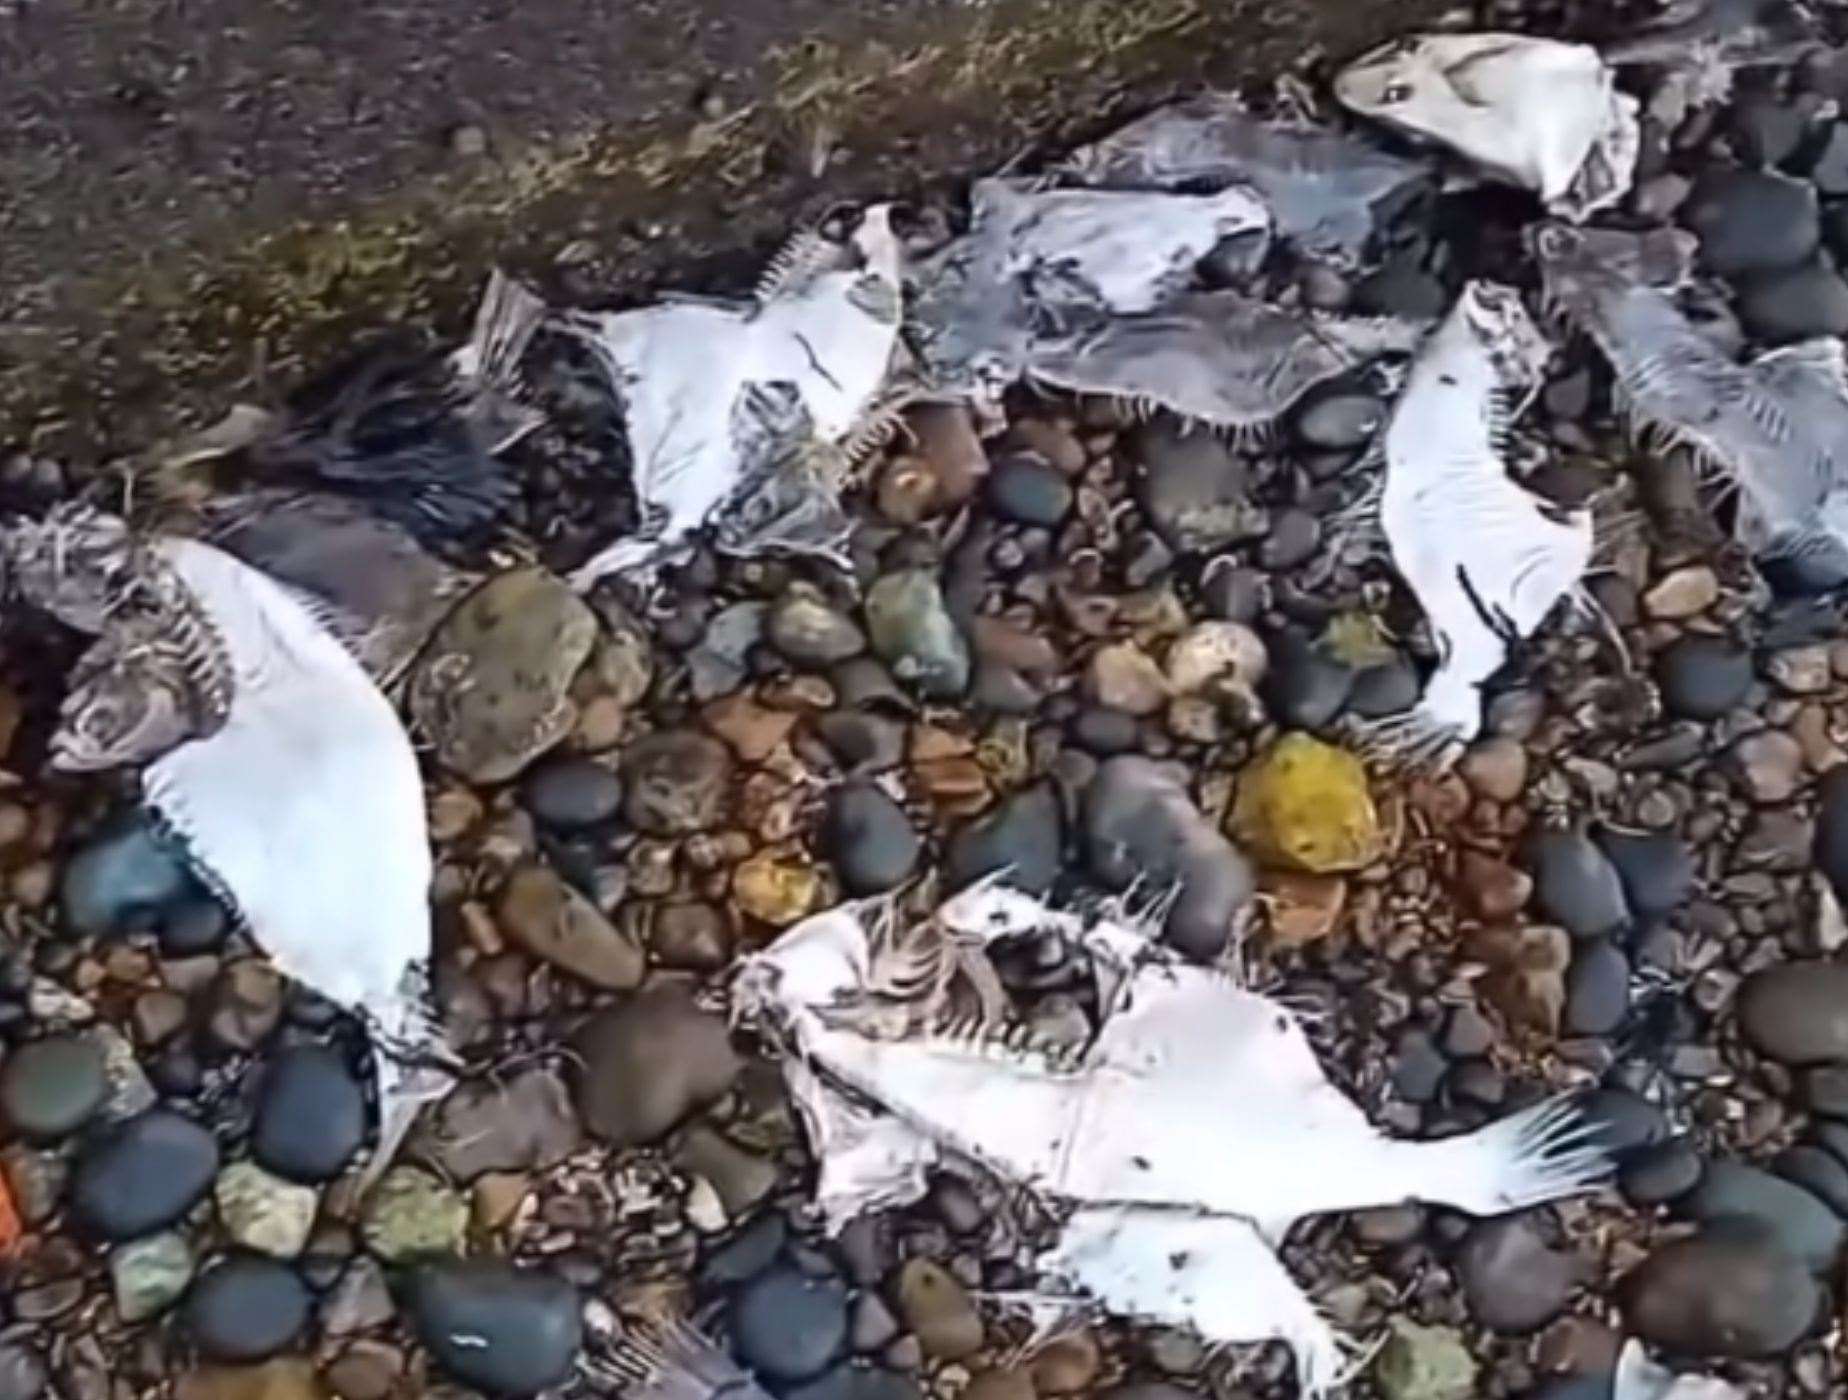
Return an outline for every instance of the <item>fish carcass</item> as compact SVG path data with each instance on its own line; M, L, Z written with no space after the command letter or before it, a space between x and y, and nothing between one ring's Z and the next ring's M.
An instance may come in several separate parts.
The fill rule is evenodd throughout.
M1275 1256L1283 1235L1301 1216L1419 1198L1480 1215L1518 1209L1586 1189L1606 1174L1609 1162L1573 1106L1552 1101L1466 1136L1432 1143L1386 1139L1326 1077L1301 1026L1285 1006L1159 946L1117 905L1095 920L1060 912L990 880L954 897L919 927L902 927L890 902L847 904L808 919L738 969L733 1004L770 1030L820 1162L818 1200L832 1230L867 1209L903 1204L923 1194L927 1169L943 1155L961 1156L1069 1211L1059 1238L1038 1262L1052 1285L1128 1315L1197 1330L1210 1343L1282 1339L1294 1346L1306 1394L1323 1394L1342 1369L1342 1345ZM1055 935L1087 956L1098 987L1099 1027L1086 1045L1061 1048L1036 1044L1017 1029L929 1025L929 1013L943 984L929 968L1010 939Z
M1555 213L1577 221L1618 202L1631 187L1641 144L1635 99L1617 90L1612 72L1591 47L1506 33L1422 35L1393 41L1362 56L1334 78L1335 97L1350 110L1398 130L1448 146L1494 177L1533 191Z
M764 508L763 492L821 497L820 510L780 498L730 544L741 553L779 549L825 553L838 549L846 522L827 510L846 464L871 443L886 420L879 413L897 345L901 314L900 251L887 206L876 206L844 245L810 234L797 239L772 263L751 299L744 302L682 296L628 312L574 315L565 322L592 347L625 422L636 491L644 516L641 534L614 542L583 565L571 581L584 590L603 577L649 564L736 509Z
M171 686L192 698L194 721L183 738L158 754L140 750L142 804L182 845L196 873L283 973L360 1017L374 1035L380 1094L380 1148L372 1168L383 1166L433 1083L402 1057L437 1051L441 1039L424 1011L419 984L432 944L428 896L432 867L421 778L410 741L394 710L355 659L317 619L315 604L210 544L172 536L141 537L114 518L78 505L7 529L3 547L12 581L30 601L120 650L119 627L156 648L149 662L169 668ZM82 700L66 700L61 728L83 731ZM53 739L54 754L92 751L62 734Z
M1826 591L1848 581L1848 371L1839 339L1824 337L1770 350L1741 364L1690 321L1673 295L1692 263L1693 240L1679 231L1630 232L1547 223L1529 234L1548 305L1596 344L1614 370L1617 398L1640 436L1689 449L1710 472L1737 490L1736 536L1774 579L1791 591Z
M1450 313L1418 353L1385 435L1386 468L1379 504L1380 522L1394 566L1418 600L1433 634L1439 660L1415 709L1372 726L1369 737L1385 754L1441 767L1455 758L1482 726L1483 686L1506 662L1512 649L1535 632L1562 599L1575 592L1592 557L1593 533L1590 511L1559 508L1509 477L1505 460L1506 439L1515 401L1536 389L1552 351L1511 289L1480 281L1467 284Z

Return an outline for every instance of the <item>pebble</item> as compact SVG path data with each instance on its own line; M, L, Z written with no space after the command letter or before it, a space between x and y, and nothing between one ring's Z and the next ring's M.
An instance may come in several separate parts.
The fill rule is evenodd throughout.
M1825 775L1818 785L1818 813L1812 850L1816 867L1829 882L1839 902L1848 905L1848 765L1840 765Z
M1649 1344L1684 1356L1751 1358L1778 1356L1797 1342L1817 1318L1822 1297L1807 1267L1768 1242L1733 1235L1708 1234L1664 1244L1620 1282L1617 1295L1628 1330Z
M1831 1268L1848 1233L1848 1226L1810 1192L1758 1168L1732 1161L1709 1162L1698 1186L1676 1204L1678 1213L1709 1226L1735 1223L1747 1226L1818 1274Z
M623 793L621 778L606 765L584 758L568 758L541 762L526 774L521 785L522 802L539 822L559 831L574 831L599 825L612 819L621 808Z
M1674 570L1659 581L1643 595L1642 604L1649 617L1661 621L1677 621L1694 617L1713 605L1719 598L1719 581L1711 569L1703 565L1693 565Z
M1811 1112L1818 1116L1840 1120L1848 1120L1848 1066L1822 1065L1807 1071L1802 1077L1803 1100Z
M207 1193L219 1168L219 1149L210 1132L169 1109L156 1108L134 1118L107 1126L84 1143L72 1174L69 1197L75 1222L105 1241L116 1242L138 1238L173 1224Z
M247 957L227 964L211 987L207 1000L207 1027L214 1042L234 1050L253 1050L280 1025L284 987L279 972L265 960Z
M988 499L999 516L1014 523L1032 526L1055 527L1063 521L1072 508L1074 494L1068 475L1035 454L1024 451L1007 457L993 468L987 483Z
M820 849L833 865L845 891L854 898L886 893L913 875L923 854L923 842L901 806L873 783L862 781L842 785L831 795L821 831Z
M1699 175L1679 212L1682 222L1700 238L1699 261L1709 271L1723 277L1793 267L1811 256L1821 239L1816 192L1801 182L1765 171L1714 168Z
M1354 685L1354 673L1348 666L1326 655L1309 640L1295 633L1283 633L1268 642L1270 667L1260 692L1267 708L1279 723L1295 729L1316 730L1331 724L1344 710Z
M1151 658L1132 642L1122 642L1101 647L1093 656L1084 674L1084 692L1091 701L1106 708L1135 716L1148 716L1161 709L1168 699L1168 684L1162 671Z
M1637 1148L1627 1155L1620 1168L1618 1183L1623 1196L1634 1206L1642 1208L1672 1203L1691 1191L1698 1185L1706 1165L1695 1148L1684 1137Z
M1470 1311L1477 1323L1507 1335L1537 1332L1564 1312L1574 1292L1592 1273L1585 1261L1547 1246L1526 1215L1509 1215L1474 1224L1458 1253L1456 1266Z
M1741 787L1751 800L1762 803L1779 803L1787 801L1795 795L1803 780L1803 755L1801 747L1794 738L1780 730L1766 730L1743 737L1732 747L1729 758Z
M1668 1120L1661 1108L1636 1094L1611 1084L1583 1093L1578 1100L1583 1120L1598 1130L1600 1140L1611 1152L1620 1155L1667 1138L1670 1131Z
M1848 284L1831 269L1814 260L1792 268L1750 276L1739 285L1735 305L1740 321L1755 341L1774 346L1817 337L1838 336L1848 332Z
M186 1237L177 1231L164 1231L117 1247L110 1255L110 1272L117 1313L125 1323L137 1323L157 1316L178 1301L192 1281L196 1261Z
M616 1146L640 1146L657 1140L693 1111L716 1101L730 1089L742 1069L722 1019L697 1008L684 990L666 986L644 990L591 1019L572 1039L578 1062L575 1096L581 1121L592 1134Z
M327 1390L318 1376L312 1362L299 1356L273 1359L260 1365L212 1366L180 1376L175 1387L173 1400L327 1400Z
M1004 871L1007 885L1039 896L1049 891L1063 868L1064 834L1063 811L1054 788L1046 782L1016 792L1003 799L990 813L964 824L949 841L945 864L948 891L954 892L988 875Z
M902 724L885 716L862 711L841 710L822 715L816 722L816 731L837 762L851 775L857 776L889 770L903 762L905 730Z
M1793 1183L1828 1206L1839 1217L1848 1217L1848 1168L1827 1151L1818 1147L1799 1145L1782 1152L1771 1163L1771 1168L1776 1175Z
M1144 466L1137 494L1144 517L1170 548L1179 553L1217 550L1263 534L1266 515L1249 499L1249 475L1244 465L1215 433L1203 431L1185 432L1164 418L1140 427L1134 436L1132 456Z
M1675 913L1693 893L1696 877L1693 853L1686 841L1671 833L1629 833L1606 828L1597 832L1597 842L1619 874L1628 908L1639 918L1663 918Z
M551 1169L581 1146L582 1135L566 1084L556 1071L534 1067L511 1076L466 1080L449 1093L436 1109L420 1138L427 1138L426 1154L451 1180L465 1184L488 1172L515 1172Z
M261 1078L251 1139L251 1153L259 1164L287 1180L315 1184L337 1177L360 1148L367 1126L365 1094L343 1056L320 1046L296 1046L273 1055Z
M970 646L948 610L936 572L914 567L881 576L868 591L865 603L867 627L875 653L890 666L893 675L929 699L946 700L958 699L968 688L972 670Z
M1314 555L1320 543L1321 531L1319 520L1305 510L1291 508L1276 513L1258 549L1257 561L1266 571L1281 572L1296 568Z
M169 906L200 893L186 868L183 854L173 843L157 835L145 816L134 810L112 820L66 864L60 886L60 904L65 928L77 938L117 934L152 927Z
M980 1316L967 1290L956 1277L930 1259L914 1258L902 1265L894 1284L895 1309L908 1331L915 1334L926 1356L939 1361L958 1361L975 1353L983 1345L984 1331Z
M207 894L188 895L167 907L161 918L159 935L162 952L169 957L182 958L217 952L229 931L229 920L223 905Z
M1762 1053L1782 1063L1796 1066L1848 1061L1848 1019L1841 1010L1848 1002L1848 965L1834 962L1803 961L1782 964L1754 973L1741 984L1735 1000L1735 1014L1743 1035Z
M731 887L732 901L745 916L778 928L791 926L812 912L822 895L823 878L804 858L785 859L766 849L751 856L734 870ZM705 934L697 946L676 941L674 936L688 921L669 919L675 909L693 910L705 906L672 906L660 912L651 944L657 956L666 966L682 966L704 971L720 969L729 957L730 939L721 918L716 926L702 917L693 927ZM675 948L684 946L687 950L676 954Z
M1360 869L1381 855L1385 839L1364 767L1351 752L1302 733L1287 733L1240 772L1229 829L1244 849L1268 867L1322 874Z
M1299 441L1312 448L1336 451L1356 450L1366 445L1383 426L1387 408L1377 396L1360 390L1337 386L1315 391L1305 397L1296 413L1294 427Z
M777 1180L775 1165L768 1159L746 1150L725 1136L703 1125L696 1124L686 1130L674 1148L673 1160L684 1173L701 1178L712 1185L727 1215L735 1219L747 1215L769 1195Z
M1081 807L1085 857L1092 875L1110 889L1121 891L1142 879L1158 887L1178 882L1180 893L1165 924L1165 939L1188 956L1210 960L1224 950L1234 919L1256 892L1253 868L1200 812L1180 781L1169 771L1140 756L1126 755L1104 761L1086 790Z
M1581 829L1549 829L1539 832L1526 846L1526 861L1534 877L1536 902L1544 915L1579 939L1612 934L1629 922L1630 915L1617 869Z
M626 785L625 814L635 829L655 836L679 836L716 827L723 815L734 766L729 752L719 740L693 730L671 729L649 734L626 747L622 765Z
M517 943L536 956L596 987L621 992L638 986L646 971L646 954L642 947L608 920L595 905L548 866L533 863L517 869L507 880L496 907L496 922Z
M497 575L458 605L440 625L411 674L406 705L414 725L430 738L437 760L455 776L474 784L496 784L509 781L571 734L578 715L568 696L573 681L593 652L600 631L595 613L564 582L541 568L528 566Z
M325 1373L326 1384L340 1400L387 1400L397 1388L402 1370L402 1359L395 1350L380 1343L358 1342L344 1349L327 1367Z
M1449 1327L1423 1326L1401 1316L1391 1319L1390 1332L1373 1363L1372 1376L1384 1400L1468 1400L1477 1394L1476 1381L1478 1366L1459 1332Z
M702 718L707 728L726 742L737 756L748 765L761 765L771 758L786 740L800 717L793 711L769 708L746 693L737 693L712 702L705 707Z
M345 1337L381 1325L395 1316L395 1307L383 1268L378 1262L362 1253L350 1260L328 1292L321 1310L321 1327L329 1337Z
M45 1366L38 1353L31 1346L18 1342L0 1343L0 1400L40 1400L48 1394L49 1377Z
M1028 1367L1036 1394L1046 1396L1075 1395L1088 1392L1094 1384L1101 1368L1101 1354L1096 1340L1089 1331L1076 1331L1057 1338L1041 1346L1031 1359Z
M572 1376L582 1344L582 1303L576 1287L556 1275L492 1259L445 1260L420 1267L411 1274L406 1290L407 1309L414 1331L442 1372L492 1398L530 1396L564 1383Z
M1416 704L1421 694L1420 680L1415 668L1403 657L1391 661L1368 666L1356 672L1346 707L1347 711L1363 719L1378 719L1404 712Z
M1239 567L1220 560L1209 566L1200 586L1200 601L1213 619L1248 626L1257 620L1266 607L1270 589L1268 576L1255 569Z
M1564 1029L1569 1035L1606 1036L1616 1031L1628 1015L1630 966L1623 952L1609 938L1583 940L1576 946L1573 962L1567 974L1567 997L1564 1015Z
M1510 803L1518 799L1526 786L1528 769L1526 752L1521 744L1510 738L1494 737L1479 741L1465 753L1459 765L1458 772L1477 794L1492 801Z
M1513 917L1527 905L1533 890L1533 879L1527 873L1507 863L1470 850L1464 850L1459 857L1459 881L1470 907L1481 917L1490 922L1501 922Z
M866 636L853 619L829 604L819 590L804 584L793 584L779 596L764 619L764 634L772 646L785 658L800 667L825 668L859 655L866 650Z
M10 1127L19 1134L40 1144L59 1140L86 1124L103 1105L108 1089L103 1051L94 1039L89 1036L59 1035L28 1043L17 1050L0 1067L0 1109Z
M776 1382L800 1381L819 1375L843 1352L849 1333L847 1289L836 1279L811 1277L788 1264L779 1264L749 1280L732 1298L727 1316L733 1342L744 1365Z
M190 1289L182 1310L184 1325L204 1357L223 1362L250 1362L264 1359L287 1347L304 1329L309 1318L310 1294L298 1275L285 1264L260 1256L239 1254L207 1267Z
M253 1162L241 1161L227 1165L219 1174L213 1191L219 1216L229 1239L249 1250L281 1259L292 1259L302 1252L312 1231L319 1203L316 1189L274 1176Z
M814 1380L781 1391L782 1400L922 1400L922 1392L912 1376L879 1367L843 1362ZM963 1392L966 1397L973 1385Z
M962 1393L961 1400L1036 1400L1036 1388L1030 1373L1018 1366L986 1370L975 1375Z
M400 1165L387 1171L364 1199L358 1224L360 1236L367 1248L387 1263L402 1263L428 1256L460 1253L465 1238L469 1216L468 1202L460 1193L424 1169Z

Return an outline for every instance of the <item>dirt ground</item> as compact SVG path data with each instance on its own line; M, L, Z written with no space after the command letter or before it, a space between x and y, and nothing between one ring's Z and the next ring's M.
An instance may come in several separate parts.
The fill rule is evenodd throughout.
M0 0L0 452L25 450L85 469L218 414L230 394L275 393L357 331L405 318L454 329L495 259L572 298L624 296L656 282L723 281L797 220L870 195L916 196L1204 80L1225 84L1348 53L1436 12L1433 1L1313 0L684 0L676 5L626 0L424 0L384 5L326 0Z

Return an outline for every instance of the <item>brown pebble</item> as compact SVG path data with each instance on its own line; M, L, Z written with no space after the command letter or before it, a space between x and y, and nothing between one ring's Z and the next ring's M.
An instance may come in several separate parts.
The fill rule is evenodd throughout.
M963 504L972 497L990 468L987 456L977 433L972 413L963 405L931 404L910 408L905 416L919 454L927 462L936 481L943 506L950 509Z
M1078 1331L1052 1340L1034 1354L1028 1366L1037 1394L1048 1396L1074 1395L1087 1390L1096 1380L1100 1367L1100 1353L1096 1342L1090 1331Z
M903 1265L897 1277L895 1302L899 1316L918 1341L925 1355L940 1360L959 1360L980 1350L985 1335L979 1314L964 1285L934 1261L916 1257Z
M328 1400L330 1393L306 1358L289 1357L275 1359L258 1366L213 1366L181 1376L175 1385L174 1400Z
M1271 870L1263 870L1260 877L1260 891L1269 910L1269 930L1274 941L1282 947L1293 948L1319 941L1332 933L1339 923L1347 901L1347 881L1338 876Z
M1667 575L1646 593L1642 600L1645 612L1654 619L1666 621L1684 620L1704 611L1719 599L1719 587L1717 577L1709 567L1698 565L1677 569Z
M1466 849L1459 859L1459 882L1473 910L1489 922L1500 922L1511 918L1526 906L1534 888L1531 875L1505 862Z
M739 692L712 702L701 712L705 726L728 744L741 760L752 765L764 762L787 738L798 718L797 714L787 710L771 709L759 704L748 694Z
M1459 773L1476 793L1498 803L1512 802L1519 798L1526 784L1528 771L1526 751L1512 738L1493 737L1471 746L1459 765Z
M1036 1400L1036 1391L1033 1379L1026 1370L1011 1367L986 1370L973 1375L962 1395L962 1400Z
M898 456L888 462L878 476L874 494L874 503L879 515L894 525L916 525L944 507L944 495L938 478L927 461L913 456Z

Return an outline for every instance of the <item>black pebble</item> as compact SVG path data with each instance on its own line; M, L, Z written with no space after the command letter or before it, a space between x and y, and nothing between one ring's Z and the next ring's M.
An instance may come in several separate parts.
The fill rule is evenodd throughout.
M285 1348L305 1328L310 1308L310 1293L295 1272L280 1261L252 1254L238 1254L208 1269L192 1285L183 1307L184 1324L203 1355L222 1362L249 1362L261 1360Z
M1839 1216L1848 1217L1848 1169L1821 1147L1797 1145L1778 1155L1770 1164L1774 1173L1800 1186L1826 1204Z
M1526 845L1526 861L1535 881L1535 899L1545 915L1578 939L1611 934L1629 922L1629 912L1617 870L1598 847L1580 830L1549 829L1540 831Z
M159 936L162 952L170 956L183 958L214 952L221 946L229 930L229 921L223 906L208 894L185 899L165 910L161 918Z
M881 894L899 885L915 871L922 854L924 844L901 807L882 790L868 783L851 783L837 789L830 803L822 832L822 845L846 892L855 898Z
M1670 1132L1667 1118L1659 1107L1635 1094L1623 1089L1608 1086L1586 1092L1579 1100L1582 1115L1585 1121L1599 1130L1599 1141L1610 1151L1621 1154L1665 1139Z
M413 1328L441 1369L456 1380L493 1397L530 1396L563 1383L572 1375L582 1342L582 1300L576 1288L555 1274L514 1267L498 1259L440 1261L415 1269L410 1278L405 1295Z
M1411 1103L1420 1104L1429 1103L1434 1099L1448 1069L1448 1064L1428 1034L1420 1030L1410 1030L1400 1036L1394 1054L1393 1087L1400 1097Z
M840 1354L848 1335L847 1290L836 1280L811 1278L786 1263L768 1270L746 1284L733 1299L730 1310L730 1331L743 1364L775 1381L801 1381L818 1375Z
M1638 1208L1669 1204L1697 1187L1705 1165L1692 1145L1683 1138L1658 1143L1638 1149L1621 1165L1618 1178L1619 1189L1629 1203Z
M1072 739L1077 746L1096 757L1108 757L1133 751L1138 745L1139 730L1135 717L1116 710L1100 707L1088 707L1077 716L1072 725Z
M1753 682L1753 666L1748 650L1722 637L1686 636L1673 643L1661 653L1656 662L1656 678L1666 710L1676 717L1709 722L1724 716L1743 702Z
M1332 723L1344 710L1354 684L1354 673L1347 665L1321 652L1314 644L1299 634L1286 632L1269 639L1267 647L1271 664L1262 686L1262 698L1276 721L1288 727L1309 730L1320 729Z
M1678 216L1700 239L1699 259L1706 269L1723 277L1795 266L1809 257L1820 241L1818 202L1814 190L1801 182L1767 172L1718 167L1698 176Z
M1803 1098L1812 1113L1822 1117L1848 1121L1848 1066L1828 1065L1810 1069L1803 1077Z
M1073 489L1065 474L1036 454L1018 453L1008 457L994 467L988 479L987 495L995 510L1002 518L1018 524L1051 527L1061 524L1073 504Z
M1640 918L1660 918L1675 913L1693 892L1696 874L1692 852L1687 843L1673 833L1624 833L1606 829L1599 832L1596 840L1619 874L1628 908Z
M1566 979L1565 1029L1571 1034L1589 1036L1608 1036L1622 1023L1629 1006L1629 964L1622 951L1608 938L1580 941Z
M1064 828L1059 798L1050 785L1040 784L1011 795L990 812L964 825L950 841L946 860L949 888L954 891L986 875L1005 870L1004 882L1013 888L1044 895L1057 878L1062 866Z
M302 1046L277 1053L265 1070L259 1091L251 1141L252 1153L260 1165L282 1177L310 1184L330 1180L341 1172L360 1147L366 1128L365 1094L342 1055L322 1046Z
M581 757L548 761L529 771L521 785L521 800L538 821L557 830L570 831L598 825L614 817L622 805L623 789L620 777L606 766Z
M1347 706L1350 712L1363 719L1377 719L1405 712L1416 704L1420 696L1420 683L1418 675L1411 663L1403 658L1367 667L1357 672Z
M203 1127L169 1109L157 1108L97 1131L81 1146L70 1184L70 1206L78 1225L110 1242L129 1240L160 1230L180 1219L206 1192L218 1171L220 1156L216 1141Z
M1819 806L1812 850L1816 866L1830 882L1838 900L1848 905L1848 766L1838 766L1825 775L1818 784Z

